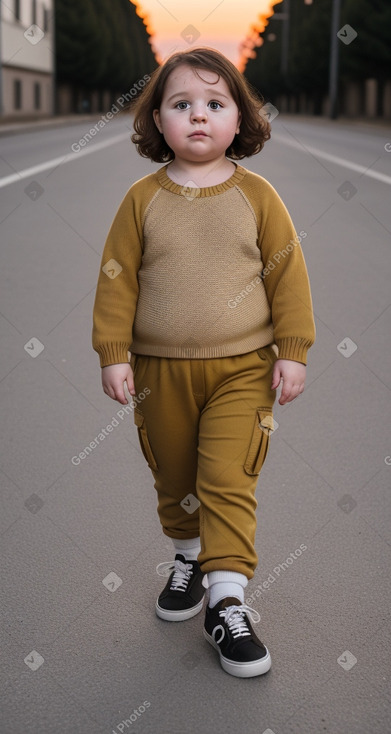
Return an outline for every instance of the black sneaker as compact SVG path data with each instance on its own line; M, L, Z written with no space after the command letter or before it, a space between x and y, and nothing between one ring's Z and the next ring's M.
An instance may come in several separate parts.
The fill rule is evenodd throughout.
M257 676L265 673L271 668L271 658L268 650L254 633L251 624L246 615L256 622L260 620L258 612L234 597L227 597L219 602L212 608L207 604L204 631L204 635L207 641L219 652L221 665L226 672L234 676L243 678Z
M156 613L158 617L167 621L181 621L189 619L199 613L202 609L205 592L205 588L202 582L205 575L201 571L198 561L186 561L185 557L181 554L176 554L174 562L170 562L159 564L158 569L163 570L172 568L173 570L169 577L167 584L159 596L156 603Z

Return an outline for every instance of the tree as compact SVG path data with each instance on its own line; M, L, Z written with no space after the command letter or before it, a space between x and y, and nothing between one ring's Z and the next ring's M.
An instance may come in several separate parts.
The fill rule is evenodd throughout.
M148 40L148 34L141 18L137 16L135 6L127 0L55 0L56 36L56 52L57 80L61 83L65 82L91 89L107 89L113 91L127 91L140 77L156 68L157 63Z
M283 91L284 83L281 74L280 66L281 64L281 22L271 18L264 32L260 34L263 41L262 46L258 47L256 53L256 57L248 60L244 73L249 82L261 93L263 97L272 101L275 96ZM275 40L269 40L267 36L275 37Z
M383 81L390 78L391 74L391 5L390 0L346 0L343 6L341 16L341 26L347 23L352 26L358 35L348 46L343 44L340 50L341 72L345 77L357 79L375 78Z
M96 86L103 72L106 59L103 54L105 33L103 28L99 23L92 0L55 0L56 57L57 80L77 83L81 82L87 86Z
M315 114L321 114L322 100L328 90L329 78L330 34L331 30L332 0L316 0L310 5L305 5L303 0L291 0L291 11L289 62L288 74L286 79L288 90L296 94L303 92L312 97Z

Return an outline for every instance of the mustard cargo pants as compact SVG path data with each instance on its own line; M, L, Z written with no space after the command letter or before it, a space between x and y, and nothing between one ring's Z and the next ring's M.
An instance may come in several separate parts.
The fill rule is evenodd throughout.
M197 359L163 358L132 353L130 363L134 373L136 396L148 387L150 392L141 403L137 403L133 413L142 451L154 478L158 501L157 510L164 535L173 538L191 538L200 536L201 549L198 559L203 573L219 570L237 571L252 579L259 558L254 547L256 528L256 506L255 492L259 474L267 454L273 422L272 410L277 390L271 390L272 370L277 357L270 345L249 353L221 358Z

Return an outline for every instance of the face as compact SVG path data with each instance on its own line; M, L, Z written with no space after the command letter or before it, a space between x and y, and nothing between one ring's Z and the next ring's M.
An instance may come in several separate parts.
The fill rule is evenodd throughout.
M222 77L215 83L218 77L216 72L203 69L196 70L201 77L188 64L181 64L172 71L166 82L160 109L153 112L155 123L169 146L175 152L175 158L190 162L204 162L216 160L224 155L239 130L241 115L226 82Z

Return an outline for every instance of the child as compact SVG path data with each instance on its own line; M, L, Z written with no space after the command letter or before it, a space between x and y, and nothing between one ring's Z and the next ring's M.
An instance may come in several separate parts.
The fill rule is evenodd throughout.
M219 52L206 47L173 54L158 68L134 105L134 141L141 156L166 165L135 182L126 194L111 225L103 253L93 314L93 347L99 355L104 393L126 405L124 382L132 396L141 395L133 404L140 445L154 478L162 532L172 539L176 555L168 581L156 603L156 615L167 621L187 620L201 611L206 587L210 587L203 635L218 652L223 670L237 677L253 677L267 672L271 665L270 652L253 631L251 621L259 621L259 614L244 602L244 589L256 570L258 558L254 547L257 503L255 493L258 477L267 453L273 424L272 410L277 388L283 381L280 404L285 405L304 391L306 354L316 338L307 270L294 225L277 192L264 178L233 162L259 152L270 137L270 126L262 110L262 102L234 65Z

